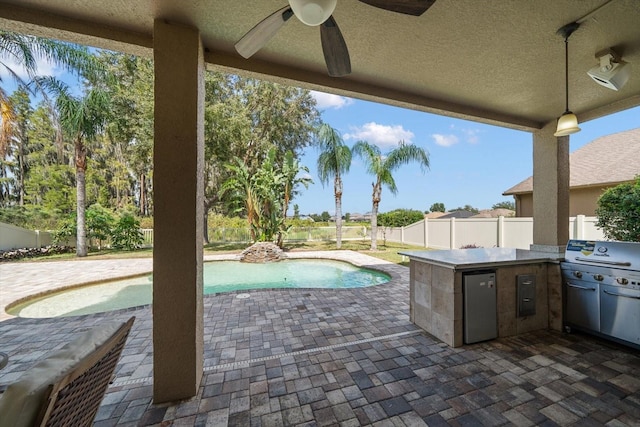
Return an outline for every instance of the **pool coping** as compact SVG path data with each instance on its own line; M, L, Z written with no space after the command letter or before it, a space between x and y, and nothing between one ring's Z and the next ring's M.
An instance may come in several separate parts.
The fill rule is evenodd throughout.
M152 273L153 269L153 258L129 258L125 259L93 260L77 259L66 261L36 262L4 263L0 264L0 322L17 317L6 312L6 310L29 299L44 296L48 294L111 280L130 278ZM335 251L298 251L285 253L288 259L329 259L351 263L356 266L376 269L390 275L392 281L400 276L388 267L395 266L406 268L393 263L358 252L347 250L337 250ZM214 261L235 260L239 259L239 253L232 254L210 254L203 257L204 262ZM116 311L133 309L125 308Z

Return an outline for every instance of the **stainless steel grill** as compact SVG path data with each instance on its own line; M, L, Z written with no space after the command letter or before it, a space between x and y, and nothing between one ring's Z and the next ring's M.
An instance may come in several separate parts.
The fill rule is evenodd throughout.
M591 333L640 349L640 243L601 241L570 240L567 245L564 260L561 264L564 298L564 323L566 330L570 332L572 328Z

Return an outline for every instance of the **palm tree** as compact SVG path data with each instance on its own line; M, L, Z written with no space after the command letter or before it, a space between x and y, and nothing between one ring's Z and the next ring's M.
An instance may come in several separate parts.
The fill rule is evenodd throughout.
M46 89L38 78L37 60L42 59L63 67L66 71L84 74L94 69L95 65L92 55L87 48L77 45L33 36L25 35L8 31L0 30L0 68L4 69L15 81L19 87L28 88L33 92L37 91L46 97ZM0 86L0 107L3 123L14 114L13 107L5 90ZM11 127L3 125L0 129L0 154L6 151L6 145L12 136L6 133L12 131ZM21 70L14 69L16 64ZM20 77L24 73L26 77Z
M373 188L372 199L371 232L371 250L377 250L377 216L379 204L381 200L382 187L383 183L393 194L397 194L397 188L392 173L402 165L406 164L412 161L417 161L420 165L423 171L429 168L429 158L426 150L411 144L407 144L401 141L398 146L385 155L382 155L380 148L365 141L358 141L352 149L354 153L362 158L366 165L368 173L376 177L376 182L371 184Z
M336 226L336 246L340 250L342 239L342 207L341 200L343 192L343 187L341 175L348 172L351 164L352 153L348 146L346 146L338 132L327 124L323 124L320 128L318 134L317 144L321 152L318 158L317 163L318 176L323 186L328 184L330 178L333 177L334 185L335 210Z
M82 98L75 97L69 93L68 89L61 86L56 103L62 126L67 133L73 138L75 151L77 219L77 236L76 253L79 258L87 255L86 229L85 211L86 193L85 176L87 165L87 141L93 141L98 135L104 126L109 109L109 99L107 93L97 88L90 89Z

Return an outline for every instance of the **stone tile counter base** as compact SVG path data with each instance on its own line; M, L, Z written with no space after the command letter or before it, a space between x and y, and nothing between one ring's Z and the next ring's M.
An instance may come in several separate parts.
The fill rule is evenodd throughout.
M498 337L507 337L537 330L550 328L561 331L562 323L562 299L559 263L547 253L500 248L441 251L415 251L402 253L410 257L410 319L415 324L452 347L458 347L464 345L463 290L463 273L489 268L496 271ZM516 283L518 275L534 275L536 280L535 294L536 304L535 315L517 317Z

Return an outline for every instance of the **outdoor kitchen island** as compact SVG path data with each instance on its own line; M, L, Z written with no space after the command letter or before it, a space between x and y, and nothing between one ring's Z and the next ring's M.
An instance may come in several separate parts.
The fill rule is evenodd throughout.
M403 251L398 253L410 257L410 319L415 324L453 348L464 345L464 321L463 276L477 272L495 272L495 277L496 299L497 337L505 337L541 329L551 328L560 331L562 327L562 286L559 262L561 254L509 248L475 248L465 249L422 251ZM518 292L519 282L525 283Z

